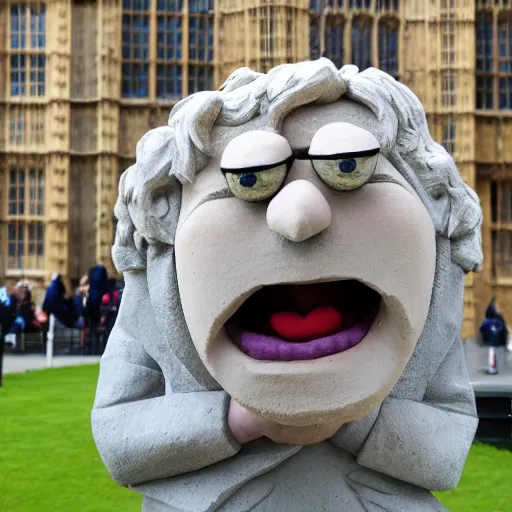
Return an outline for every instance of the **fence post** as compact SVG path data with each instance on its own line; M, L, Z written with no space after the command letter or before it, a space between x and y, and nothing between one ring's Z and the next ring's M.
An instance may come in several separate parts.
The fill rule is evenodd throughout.
M55 323L55 318L53 314L50 314L49 319L49 327L47 336L46 351L46 364L47 368L51 368L53 364L54 337Z

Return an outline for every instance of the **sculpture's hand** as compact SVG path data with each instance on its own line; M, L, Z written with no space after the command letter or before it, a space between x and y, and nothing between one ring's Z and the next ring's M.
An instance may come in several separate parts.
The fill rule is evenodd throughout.
M248 410L236 402L235 400L231 399L228 414L228 425L233 435L239 444L245 444L259 438L265 436L264 432L270 427L271 422L263 418Z
M313 444L327 440L337 432L341 426L339 423L333 423L323 424L305 427L295 427L282 425L266 419L248 410L232 399L231 400L228 415L228 425L236 440L241 444L247 443L262 437L266 437L275 442L281 444L295 444L304 445Z

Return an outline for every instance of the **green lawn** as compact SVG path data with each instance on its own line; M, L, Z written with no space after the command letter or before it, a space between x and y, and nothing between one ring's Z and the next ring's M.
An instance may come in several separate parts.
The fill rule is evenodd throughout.
M453 490L435 494L447 509L453 512L512 512L512 452L504 449L498 449L492 446L481 444L474 444L470 452L460 484L457 488Z
M98 369L95 365L4 376L4 388L0 388L1 439L0 452L0 512L140 512L140 499L138 495L120 487L111 481L99 458L90 432L89 415L94 395ZM439 498L451 512L512 512L512 452L478 444L472 448L461 483L456 490L438 494Z
M0 456L0 512L140 512L140 497L135 493L119 486L111 481L95 448L90 429L90 411L93 401L98 370L98 365L64 368L4 376L4 386L0 391L1 437Z

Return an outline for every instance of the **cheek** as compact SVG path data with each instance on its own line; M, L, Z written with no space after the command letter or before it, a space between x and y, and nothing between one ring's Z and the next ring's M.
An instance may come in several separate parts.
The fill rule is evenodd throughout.
M431 220L421 202L400 186L391 184L372 184L350 193L334 193L319 183L330 205L333 216L331 224L322 234L302 243L290 242L270 230L266 221L267 202L248 203L236 198L223 199L204 203L189 216L177 232L175 241L176 263L184 312L194 340L205 347L213 333L212 327L223 323L240 297L263 285L318 280L335 276L356 277L402 299L414 318L415 330L420 329L429 304L432 279L435 266L435 236ZM288 179L297 179L307 167L299 166ZM418 289L422 292L413 300L411 292ZM423 302L421 307L414 306L419 301Z
M231 194L225 177L218 167L213 166L206 168L198 174L193 183L187 183L182 186L180 214L178 227L190 216L196 208L204 202L208 201L212 198L229 197Z
M418 199L397 184L370 184L355 192L326 195L333 213L331 225L320 235L302 243L289 242L270 230L266 223L266 203L250 204L234 198L210 201L197 208L182 225L176 236L176 266L183 310L194 344L204 364L220 385L240 403L287 424L306 424L310 421L311 397L315 397L316 415L342 415L345 422L360 419L388 394L404 370L423 328L429 309L435 266L435 234L430 217ZM280 363L253 360L237 349L222 327L238 308L260 287L286 283L309 283L340 279L356 279L368 284L382 295L384 304L378 324L360 345L340 354L315 360Z

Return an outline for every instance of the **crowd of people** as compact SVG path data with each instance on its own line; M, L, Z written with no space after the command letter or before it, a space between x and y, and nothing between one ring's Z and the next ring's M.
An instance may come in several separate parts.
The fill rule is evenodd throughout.
M26 281L22 280L15 284L11 283L7 283L5 287L0 287L0 319L1 331L5 339L5 342L16 347L17 339L21 333L31 333L40 332L47 321L47 315L41 310L37 311L32 299L31 285Z
M20 334L41 333L45 340L48 329L50 315L54 316L57 326L61 328L78 329L82 331L81 347L84 354L102 354L116 320L123 292L123 282L109 277L106 269L101 265L96 265L90 269L88 273L82 277L77 288L71 296L67 294L65 285L60 275L54 274L45 294L41 307L36 307L33 301L30 283L24 280L17 283L6 283L0 290L0 331L5 343L11 345L15 350Z
M82 330L83 334L82 345L83 353L102 354L116 320L122 297L124 283L108 276L107 270L101 265L96 265L90 269L88 273L82 277L73 295L68 297L64 283L60 275L54 274L48 287L41 308L33 303L31 286L28 281L22 280L16 283L8 282L0 288L0 335L4 337L4 342L16 348L18 338L21 334L42 333L46 335L48 328L49 316L54 314L57 324L65 328ZM498 308L494 297L487 308L479 330L481 342L489 349L487 373L498 374L498 362L501 352L512 351L508 325Z

